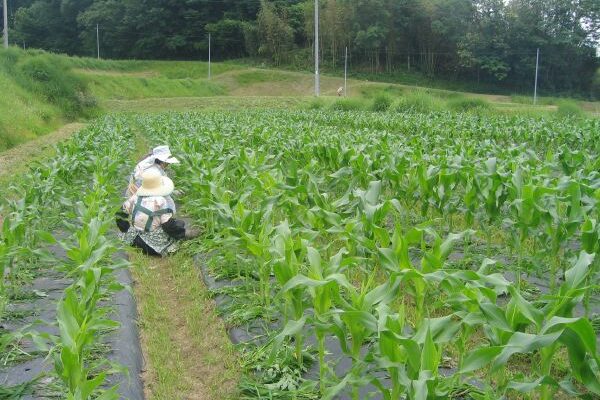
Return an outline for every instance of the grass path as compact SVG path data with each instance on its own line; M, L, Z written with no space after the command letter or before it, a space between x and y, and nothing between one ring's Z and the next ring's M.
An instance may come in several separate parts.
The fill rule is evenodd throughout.
M8 150L0 153L0 182L5 182L8 178L12 178L14 175L25 171L32 161L45 157L51 156L53 151L52 148L59 142L68 138L76 132L82 129L86 125L83 123L70 123L51 133L42 136L36 139L19 145Z
M235 390L237 379L237 372L235 350L229 341L222 320L216 316L214 303L202 281L190 257L183 253L166 258L152 258L144 256L137 252L132 252L134 284L134 290L138 304L139 320L142 348L146 365L143 377L147 399L174 400L178 399L201 400L235 398Z
M148 257L132 249L130 253L134 283L133 289L137 305L141 344L144 360L143 380L146 400L194 400L235 399L239 370L235 350L228 337L222 319L217 316L214 302L210 297L190 254L182 250L168 258ZM132 156L135 161L144 154L150 146L139 127L134 122L132 128L136 133L136 150Z

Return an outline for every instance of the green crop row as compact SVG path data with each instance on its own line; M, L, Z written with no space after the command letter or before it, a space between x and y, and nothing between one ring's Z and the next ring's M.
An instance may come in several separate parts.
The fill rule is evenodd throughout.
M483 399L525 396L545 399L600 395L599 358L591 319L595 295L598 291L600 184L598 173L598 121L550 121L520 117L405 113L394 115L357 112L269 112L178 114L138 118L137 123L154 141L170 143L182 160L175 179L186 194L183 200L186 211L205 226L206 234L196 251L212 251L212 273L237 281L236 285L220 291L233 299L224 316L233 324L260 319L270 328L267 341L243 345L251 377L241 386L244 398L333 398L348 390L355 399L361 398L361 389L370 386L386 399L438 399L456 397ZM337 373L326 343L334 339L351 363L349 370ZM549 287L547 293L539 293L528 280L536 276ZM302 375L316 362L319 379L312 381Z
M0 247L0 302L3 306L25 290L27 282L40 271L40 264L50 266L72 281L57 304L56 320L59 336L38 332L35 327L25 327L19 332L0 332L3 355L19 348L19 340L26 338L34 341L40 350L52 356L58 381L57 390L64 398L81 400L93 398L102 399L118 399L117 387L104 388L106 375L117 370L102 355L99 359L94 352L102 337L118 325L108 317L108 308L99 304L100 300L107 299L123 287L114 280L113 272L125 265L112 257L117 250L115 240L107 236L108 229L112 228L114 211L119 203L118 189L113 184L120 173L121 160L128 156L127 149L131 147L132 135L109 118L78 134L66 144L58 146L55 157L31 168L19 183L9 189L2 213L4 219ZM46 250L49 245L65 248L66 260ZM60 242L48 231L59 229ZM2 320L4 306L0 312Z

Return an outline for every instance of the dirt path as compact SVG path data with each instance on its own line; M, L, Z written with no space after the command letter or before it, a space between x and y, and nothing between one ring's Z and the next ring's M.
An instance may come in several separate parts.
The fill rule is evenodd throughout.
M0 181L7 177L26 170L27 165L32 161L42 156L50 154L51 147L61 141L66 139L76 132L83 128L86 125L82 123L72 123L66 125L52 133L47 134L36 139L22 144L8 150L0 153Z
M210 298L190 258L182 253L165 259L146 257L136 252L132 255L134 283L134 290L138 306L141 341L145 362L145 371L143 375L146 399L183 400L205 400L235 398L237 374L235 350L228 339L221 319L216 316L213 302Z

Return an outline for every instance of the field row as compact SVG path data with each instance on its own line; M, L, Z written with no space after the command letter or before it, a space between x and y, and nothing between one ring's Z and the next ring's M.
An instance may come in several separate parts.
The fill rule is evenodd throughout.
M489 398L527 396L551 399L599 392L597 338L593 325L597 311L599 224L598 121L548 121L514 117L405 113L396 115L355 112L267 112L180 114L134 118L153 141L169 143L184 161L175 171L177 183L186 194L181 200L187 213L204 225L207 234L196 248L215 276L231 283L214 293L227 296L220 309L231 326L261 327L243 347L250 375L242 387L245 397L272 396L284 398L362 398L365 388L383 398ZM341 373L329 355L335 346L351 362ZM315 364L319 378L311 381L305 372Z
M78 134L66 144L59 145L53 158L32 166L20 181L5 191L1 213L3 223L0 239L0 352L3 361L0 370L0 398L22 398L29 395L37 398L90 399L119 399L124 394L131 398L128 383L118 386L113 383L125 381L123 373L113 362L123 357L109 354L115 341L115 332L120 325L113 319L123 320L123 308L113 307L113 297L123 290L124 270L128 265L122 254L118 255L119 243L110 235L114 222L114 211L121 201L120 188L116 185L132 149L133 136L128 128L107 118Z

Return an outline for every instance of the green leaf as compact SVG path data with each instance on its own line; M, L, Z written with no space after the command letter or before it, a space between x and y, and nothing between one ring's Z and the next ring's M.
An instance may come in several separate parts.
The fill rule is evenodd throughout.
M376 205L378 201L380 194L382 185L382 181L373 181L369 183L369 187L366 193L365 198L369 205Z
M460 373L466 373L471 372L484 367L494 360L501 352L503 350L503 346L493 346L487 347L479 348L475 350L469 351L463 361L462 369L460 369Z
M513 329L508 322L504 313L503 310L494 304L485 302L479 305L480 309L485 316L489 324L494 328L499 329L506 332L513 332Z
M543 376L534 381L529 382L525 382L511 381L508 383L507 388L517 391L521 393L528 393L536 389L542 385L550 385L555 387L559 387L558 381L549 376Z
M437 372L438 367L439 363L440 355L436 346L433 340L430 329L428 328L421 356L421 369L426 370Z
M543 335L538 335L519 332L514 333L504 347L500 355L495 360L492 370L496 371L507 363L508 359L515 353L528 353L541 348L549 346L558 340L562 333L560 331L555 333Z
M565 284L569 290L576 289L585 281L590 266L594 259L595 255L593 254L589 254L585 251L581 251L578 259L574 266L565 272Z
M532 304L525 300L514 286L510 285L508 289L511 295L511 300L510 305L514 304L515 308L522 313L522 315L535 324L538 329L539 329L543 321L544 317L543 313L532 305ZM515 327L514 318L513 316L509 316L512 326ZM507 311L511 308L507 307Z

